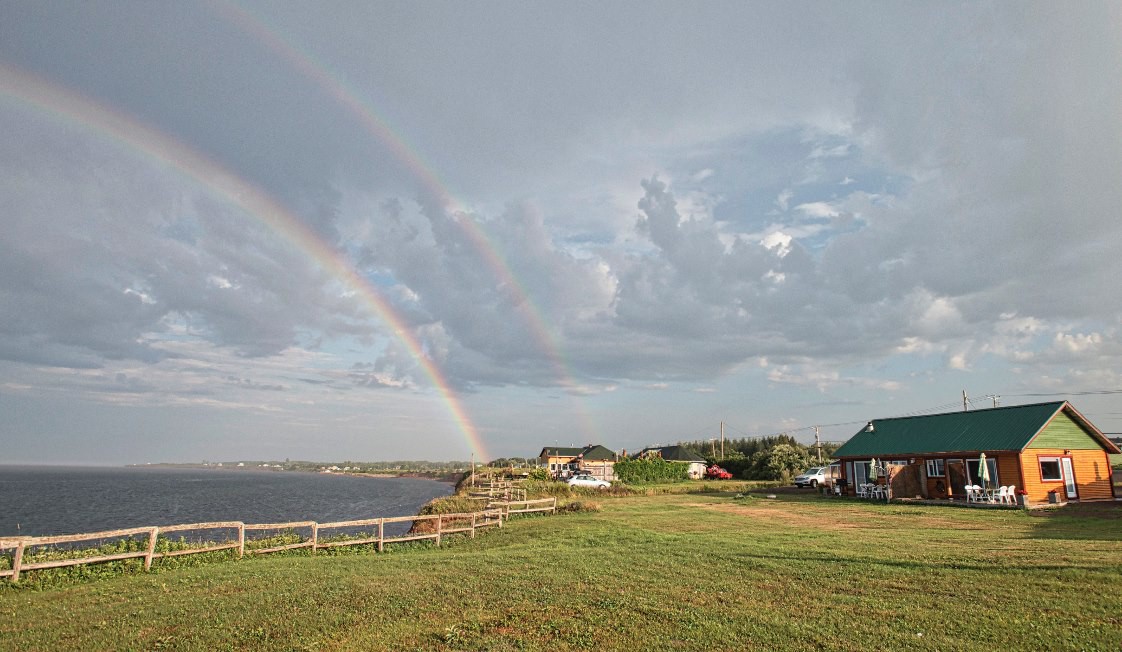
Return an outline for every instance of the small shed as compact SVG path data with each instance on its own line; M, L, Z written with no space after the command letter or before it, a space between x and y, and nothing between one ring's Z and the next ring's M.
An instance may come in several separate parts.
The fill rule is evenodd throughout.
M673 446L649 447L642 450L635 456L640 457L651 455L657 455L666 461L679 462L687 465L687 476L692 479L700 479L704 477L707 469L706 460L691 449L678 445Z
M983 452L990 486L1015 486L1035 502L1045 502L1053 492L1068 501L1099 501L1116 499L1109 455L1121 453L1118 447L1067 401L907 417L873 419L833 454L841 461L848 492L853 494L856 486L868 482L870 462L875 459L890 469L894 496L961 499L966 485L981 484L980 459Z

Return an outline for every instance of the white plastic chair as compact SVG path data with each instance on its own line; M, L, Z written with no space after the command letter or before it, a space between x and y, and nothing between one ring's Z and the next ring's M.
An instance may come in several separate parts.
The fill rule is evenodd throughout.
M864 498L868 497L868 492L869 484L859 484L856 488L856 493L857 497Z

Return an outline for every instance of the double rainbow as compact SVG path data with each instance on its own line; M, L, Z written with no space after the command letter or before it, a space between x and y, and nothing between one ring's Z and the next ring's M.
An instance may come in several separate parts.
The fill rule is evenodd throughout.
M182 142L83 96L0 62L0 92L54 117L110 138L198 182L210 192L238 207L267 226L352 290L388 326L417 362L437 390L472 452L482 460L490 459L479 433L443 373L426 353L413 331L374 285L360 274L350 262L277 200Z

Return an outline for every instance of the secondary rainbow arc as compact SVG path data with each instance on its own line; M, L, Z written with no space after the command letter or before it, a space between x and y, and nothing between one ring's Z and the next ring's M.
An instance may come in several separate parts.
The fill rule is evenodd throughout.
M361 275L355 267L283 205L253 184L242 179L184 143L80 94L0 62L0 92L54 116L110 138L195 180L210 192L236 206L268 227L310 258L347 287L351 288L407 349L437 390L472 452L482 460L490 459L479 433L450 384L434 361L426 354L421 343L405 321L372 283Z
M478 222L471 218L469 208L456 198L433 168L376 111L310 55L299 50L247 10L235 4L214 2L210 4L221 15L238 26L314 83L344 108L402 164L417 178L465 234L470 244L499 282L511 290L520 312L539 348L549 361L561 386L570 391L579 387L563 357L557 340L530 294ZM574 400L575 411L589 442L596 436L588 415L579 402Z

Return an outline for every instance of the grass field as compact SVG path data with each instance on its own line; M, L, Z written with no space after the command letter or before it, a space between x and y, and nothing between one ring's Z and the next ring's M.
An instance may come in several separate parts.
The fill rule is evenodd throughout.
M0 650L98 649L275 650L429 649L434 650L1119 650L1122 646L1122 507L1112 505L1037 513L876 504L779 493L778 499L709 493L598 499L601 510L520 519L478 538L384 554L266 557L124 576L47 590L0 588Z

